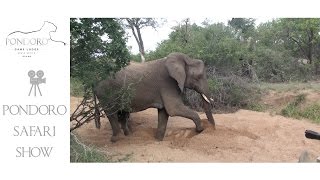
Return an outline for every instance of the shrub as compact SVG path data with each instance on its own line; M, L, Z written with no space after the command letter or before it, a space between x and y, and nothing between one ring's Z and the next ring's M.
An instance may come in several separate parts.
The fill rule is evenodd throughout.
M306 95L305 94L301 94L297 96L294 100L295 101L290 102L285 108L281 110L281 114L288 117L298 118L299 120L300 116L300 112L299 105L303 103L305 100Z
M298 118L298 119L300 118L299 113L298 107L293 105L292 103L289 103L285 108L281 110L281 114L284 116L289 117Z
M243 78L238 76L232 75L225 77L210 74L208 80L208 84L211 95L214 99L214 109L220 111L230 111L235 110L241 108L246 108L252 104L256 104L260 98L261 94L260 90L255 86L251 84L249 80ZM190 107L196 110L202 110L202 101L200 95L196 92L192 90L186 90L184 94L184 102Z
M130 54L130 61L141 62L141 57L139 53L135 54Z
M72 78L71 76L70 83L70 92L71 96L80 97L82 97L84 94L84 87L82 83L79 79L75 78Z
M312 120L313 122L320 123L320 104L314 104L312 105L311 105L305 108L305 109L300 112L300 116L308 119Z
M294 58L290 55L288 51L278 51L270 49L266 47L259 47L254 55L255 63L254 67L259 79L263 81L270 82L276 82L299 81L303 81L307 80L311 78L312 71L312 65L308 64L302 64L298 62L296 58Z
M222 77L216 76L215 79L214 78L212 82L216 82L214 86L213 87L211 83L209 83L209 89L211 89L215 102L218 107L220 106L224 106L235 107L240 108L245 107L252 102L256 101L259 97L259 90L251 84L249 83L250 81L246 79L240 77L238 76L232 75L227 77Z
M302 118L306 118L312 120L313 122L320 123L320 104L312 104L307 106L301 107L301 103L302 105L305 101L306 94L301 94L299 95L283 109L281 110L281 114L288 117L291 117L299 119Z

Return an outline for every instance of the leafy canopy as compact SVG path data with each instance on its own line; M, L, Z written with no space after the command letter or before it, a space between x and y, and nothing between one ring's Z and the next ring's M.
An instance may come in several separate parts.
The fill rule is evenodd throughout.
M128 64L130 56L126 46L125 32L122 28L118 20L110 18L72 18L70 21L70 28L71 34L70 33L71 70L71 76L81 80L86 88L94 86L98 82L106 78L112 73L117 71Z

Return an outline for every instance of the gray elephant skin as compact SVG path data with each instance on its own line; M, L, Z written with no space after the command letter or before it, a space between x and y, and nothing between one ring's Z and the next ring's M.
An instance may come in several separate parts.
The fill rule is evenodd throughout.
M169 116L181 116L192 120L195 124L197 133L203 131L199 115L188 107L184 105L182 98L182 93L185 88L193 89L201 95L203 102L203 108L210 123L215 129L215 122L211 112L213 100L210 96L204 63L202 60L193 59L182 53L170 53L167 57L160 59L143 63L132 63L109 78L98 83L94 90L96 95L103 107L108 107L115 99L106 97L106 92L111 89L115 91L119 91L130 86L134 91L129 103L129 109L122 109L121 105L110 108L104 108L112 128L113 134L110 141L116 142L119 138L120 129L119 122L120 122L125 135L129 135L128 121L129 113L141 111L150 108L158 108L158 125L155 138L161 141L164 138Z

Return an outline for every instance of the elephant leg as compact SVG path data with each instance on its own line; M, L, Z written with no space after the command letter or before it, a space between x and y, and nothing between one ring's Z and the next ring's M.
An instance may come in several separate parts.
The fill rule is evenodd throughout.
M158 109L158 125L156 134L155 138L160 141L162 141L165 135L168 119L169 116L165 109L164 108L162 109Z
M121 127L123 130L125 136L128 136L130 133L128 125L128 122L130 114L129 112L121 111L119 111L118 114L118 119L121 125Z
M120 129L118 121L117 114L113 114L111 115L107 115L108 118L113 132L113 134L111 138L112 143L113 142L115 142L119 139L119 135ZM108 114L108 112L105 113Z
M162 98L166 111L169 115L170 116L179 116L187 118L193 120L196 126L196 131L198 132L202 132L204 128L202 127L200 118L198 114L194 111L189 108L183 104L183 102L178 90L174 89L163 89L161 95L162 93Z
M172 116L179 116L187 118L193 120L196 126L196 131L198 132L202 132L204 129L201 124L201 120L199 116L196 112L192 110L188 107L183 104L180 105L175 107L177 108L169 115Z

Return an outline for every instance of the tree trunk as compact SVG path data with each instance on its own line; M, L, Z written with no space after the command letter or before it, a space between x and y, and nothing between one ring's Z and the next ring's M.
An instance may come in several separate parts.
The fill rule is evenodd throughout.
M308 34L308 52L307 56L309 60L309 63L312 64L313 58L312 60L313 56L312 58L313 52L313 46L314 32L311 28L310 30L310 34Z
M141 62L144 63L145 61L145 57L144 56L140 51Z
M141 62L144 63L145 61L145 53L144 46L141 34L139 25L137 25L137 23L129 19L127 19L127 21L131 29L137 43L139 48L140 58L141 56Z
M315 71L316 75L320 75L320 63L316 62L315 65Z
M140 29L136 24L135 28L137 32L139 41L137 41L137 42L139 46L139 50L141 58L141 62L144 63L145 61L145 56L144 58L145 54L144 45L141 34Z

